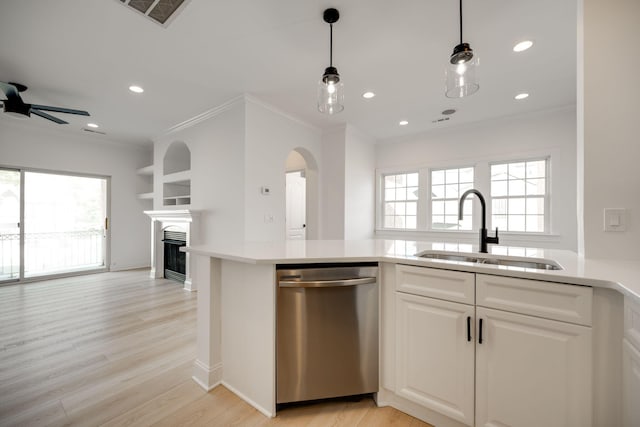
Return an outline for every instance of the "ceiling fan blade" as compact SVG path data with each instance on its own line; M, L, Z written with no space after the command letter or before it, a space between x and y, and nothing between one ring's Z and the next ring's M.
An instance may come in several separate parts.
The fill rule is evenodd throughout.
M7 97L7 98L19 96L17 88L13 85L8 83L2 82L0 82L0 91L1 89L3 93L4 92Z
M65 121L53 116L38 110L32 108L34 107L32 105L31 113L52 121L58 124L67 124L69 123Z
M57 107L40 105L32 104L31 107L33 109L56 112L86 116L90 116L90 114L86 111Z

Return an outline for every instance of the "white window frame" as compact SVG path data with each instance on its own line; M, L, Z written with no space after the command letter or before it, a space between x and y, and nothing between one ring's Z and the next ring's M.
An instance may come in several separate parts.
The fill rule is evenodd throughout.
M474 169L474 188L480 191L485 197L486 202L487 228L494 230L492 209L493 201L491 194L491 166L495 164L505 164L541 160L546 160L544 226L546 231L542 232L512 231L499 230L500 235L509 235L516 239L528 239L533 236L545 236L556 239L559 237L553 233L552 203L553 197L551 190L556 184L552 183L553 167L552 157L554 153L540 152L530 157L490 156L475 161L456 163L446 161L430 164L417 165L406 167L393 167L376 169L376 204L375 208L376 222L376 233L391 238L398 236L405 238L425 239L475 239L480 225L480 218L481 212L479 204L471 197L467 199L472 205L472 230L453 230L433 229L431 225L431 171L436 170L458 169L470 167ZM384 176L403 174L418 173L419 188L417 206L417 229L410 229L388 228L384 226Z
M486 197L487 201L487 209L488 221L490 225L490 229L495 229L493 218L493 202L494 198L500 199L521 198L525 199L530 198L539 198L539 195L533 196L520 196L492 197L491 192L492 181L491 174L491 167L497 165L507 165L515 163L523 163L539 161L545 161L545 192L543 197L544 203L544 232L520 230L516 231L506 230L500 230L500 232L517 234L532 235L547 235L551 234L551 194L550 190L551 172L551 160L550 156L543 156L537 157L513 159L494 161L488 162L488 181L489 186L488 191L489 197ZM526 180L526 175L524 179Z
M473 203L469 204L465 201L466 204L471 206L471 228L467 229L462 229L458 228L452 229L433 228L433 218L432 205L434 200L432 197L433 188L432 173L438 171L444 171L446 177L446 171L451 170L457 170L459 179L460 169L473 169L473 180L471 188L476 188L477 180L476 173L477 169L475 164L461 166L454 166L432 167L426 170L428 178L427 197L426 203L427 207L426 214L426 228L428 231L439 232L469 232L474 230L474 214ZM454 199L441 199L446 203L447 200L452 200ZM458 188L459 190L460 182L458 178Z
M378 228L383 230L402 231L420 231L420 213L422 201L421 171L417 169L406 169L408 170L387 171L379 173L378 186L379 184L378 199ZM418 183L417 187L418 191L418 195L415 201L416 205L416 228L409 228L385 227L385 204L387 201L385 195L386 186L385 183L385 179L387 176L400 175L405 175L414 174L414 173L418 175ZM405 201L414 202L411 200L407 200Z

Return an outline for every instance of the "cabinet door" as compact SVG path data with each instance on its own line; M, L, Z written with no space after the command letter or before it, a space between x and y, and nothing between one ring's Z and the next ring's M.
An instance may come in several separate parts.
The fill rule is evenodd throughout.
M474 373L473 306L406 294L398 292L396 296L396 394L468 425L473 425L474 395ZM470 321L470 340L468 340L468 317Z
M638 404L638 398L640 395L640 351L633 347L627 339L623 339L623 411L624 427L640 426L640 407Z
M591 328L567 323L478 307L476 311L478 324L478 337L476 349L476 426L553 427L591 426Z

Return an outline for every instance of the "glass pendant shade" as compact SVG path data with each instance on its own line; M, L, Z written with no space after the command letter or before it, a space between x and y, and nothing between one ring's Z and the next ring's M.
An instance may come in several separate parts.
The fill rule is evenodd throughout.
M337 9L329 8L324 11L323 16L323 20L330 25L330 34L329 67L326 68L322 77L318 84L318 91L317 100L318 110L322 113L331 115L343 111L344 107L344 87L337 70L333 65L333 24L338 21L340 15Z
M467 43L462 43L455 47L447 66L446 71L446 88L445 95L449 98L461 98L472 94L478 91L479 87L476 78L476 70L479 64L479 60Z
M330 114L334 114L343 111L344 107L344 86L335 67L328 67L319 82L318 87L318 109L321 113Z

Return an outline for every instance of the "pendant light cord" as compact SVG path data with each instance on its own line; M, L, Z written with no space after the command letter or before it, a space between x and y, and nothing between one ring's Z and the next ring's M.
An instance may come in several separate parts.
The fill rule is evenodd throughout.
M462 28L463 24L462 9L462 0L460 0L459 3L459 11L460 29L460 44L464 43L463 42L463 37Z
M330 67L332 67L332 37L333 25L334 24L330 23Z

